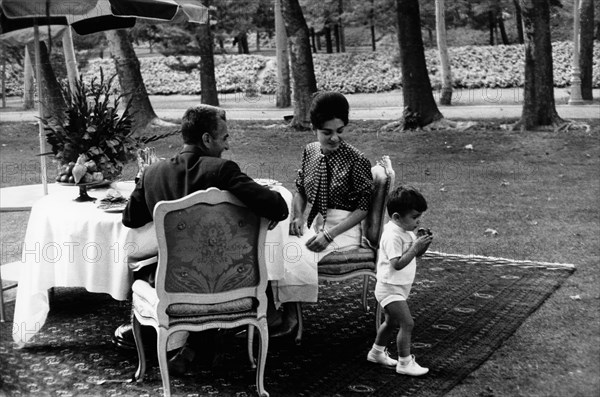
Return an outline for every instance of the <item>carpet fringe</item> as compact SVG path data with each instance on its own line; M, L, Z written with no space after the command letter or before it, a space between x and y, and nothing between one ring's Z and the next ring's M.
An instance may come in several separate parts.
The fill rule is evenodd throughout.
M471 259L479 259L496 261L500 261L509 262L506 264L510 265L511 263L516 264L528 264L537 267L561 267L573 269L577 266L573 264L537 261L527 260L519 260L507 258L485 256L469 254L469 255L456 254L446 253L435 251L428 251L424 256L435 256L456 258Z

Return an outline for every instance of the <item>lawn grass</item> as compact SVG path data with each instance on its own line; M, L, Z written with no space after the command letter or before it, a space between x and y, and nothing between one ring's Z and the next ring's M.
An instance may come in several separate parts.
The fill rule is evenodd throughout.
M422 223L433 230L435 239L430 249L444 252L574 264L577 270L553 296L483 365L452 391L448 396L600 396L600 315L600 273L598 269L600 254L600 178L600 120L587 120L592 126L591 132L575 131L560 134L540 131L521 133L500 128L507 120L488 120L467 131L415 132L376 134L383 121L352 122L344 134L346 140L363 151L372 162L384 154L391 156L397 183L411 184L421 189L430 204ZM296 170L300 163L303 145L314 140L312 133L291 131L276 121L229 121L232 149L223 156L234 160L252 177L279 179L288 189L292 189ZM29 123L0 123L1 187L39 182L37 127ZM26 213L1 213L2 261L19 259L14 245L23 239L27 217ZM180 148L179 137L173 137L154 144L160 157L169 157ZM136 170L130 166L124 175L132 179ZM497 231L496 237L484 234L488 228Z

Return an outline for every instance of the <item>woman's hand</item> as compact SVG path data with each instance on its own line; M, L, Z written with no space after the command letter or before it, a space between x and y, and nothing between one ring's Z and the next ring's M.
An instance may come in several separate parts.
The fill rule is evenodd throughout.
M298 216L296 217L295 217L290 221L289 232L290 235L301 236L303 235L304 219L302 216Z
M310 250L314 252L320 252L324 250L330 243L325 236L323 232L319 232L319 233L308 240L306 244L306 247Z

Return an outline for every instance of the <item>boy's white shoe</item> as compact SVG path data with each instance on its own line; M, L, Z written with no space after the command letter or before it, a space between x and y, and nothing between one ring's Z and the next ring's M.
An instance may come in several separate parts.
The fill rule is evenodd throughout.
M383 365L392 367L397 365L398 361L390 357L387 350L381 351L371 348L367 356L367 360L371 362Z
M396 372L400 374L408 375L413 376L420 376L428 373L429 369L420 366L415 360L415 356L411 354L411 358L409 362L403 365L398 359L398 363L396 366Z

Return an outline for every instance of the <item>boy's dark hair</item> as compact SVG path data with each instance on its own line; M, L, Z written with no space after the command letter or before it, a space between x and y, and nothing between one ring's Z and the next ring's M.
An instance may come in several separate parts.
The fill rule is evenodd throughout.
M220 119L226 121L225 110L212 106L203 104L188 108L182 117L181 130L182 137L185 144L198 144L202 145L202 136L206 131L214 138L218 127L218 120Z
M341 120L346 125L348 124L349 112L349 103L343 94L336 92L318 92L313 95L310 112L310 117L313 127L317 129L321 128L325 122L337 118Z
M387 207L388 215L391 217L393 213L397 213L401 216L405 215L411 210L415 210L419 212L425 212L427 209L427 203L423 195L415 188L411 186L403 185L405 186L399 186L390 193L387 203Z

